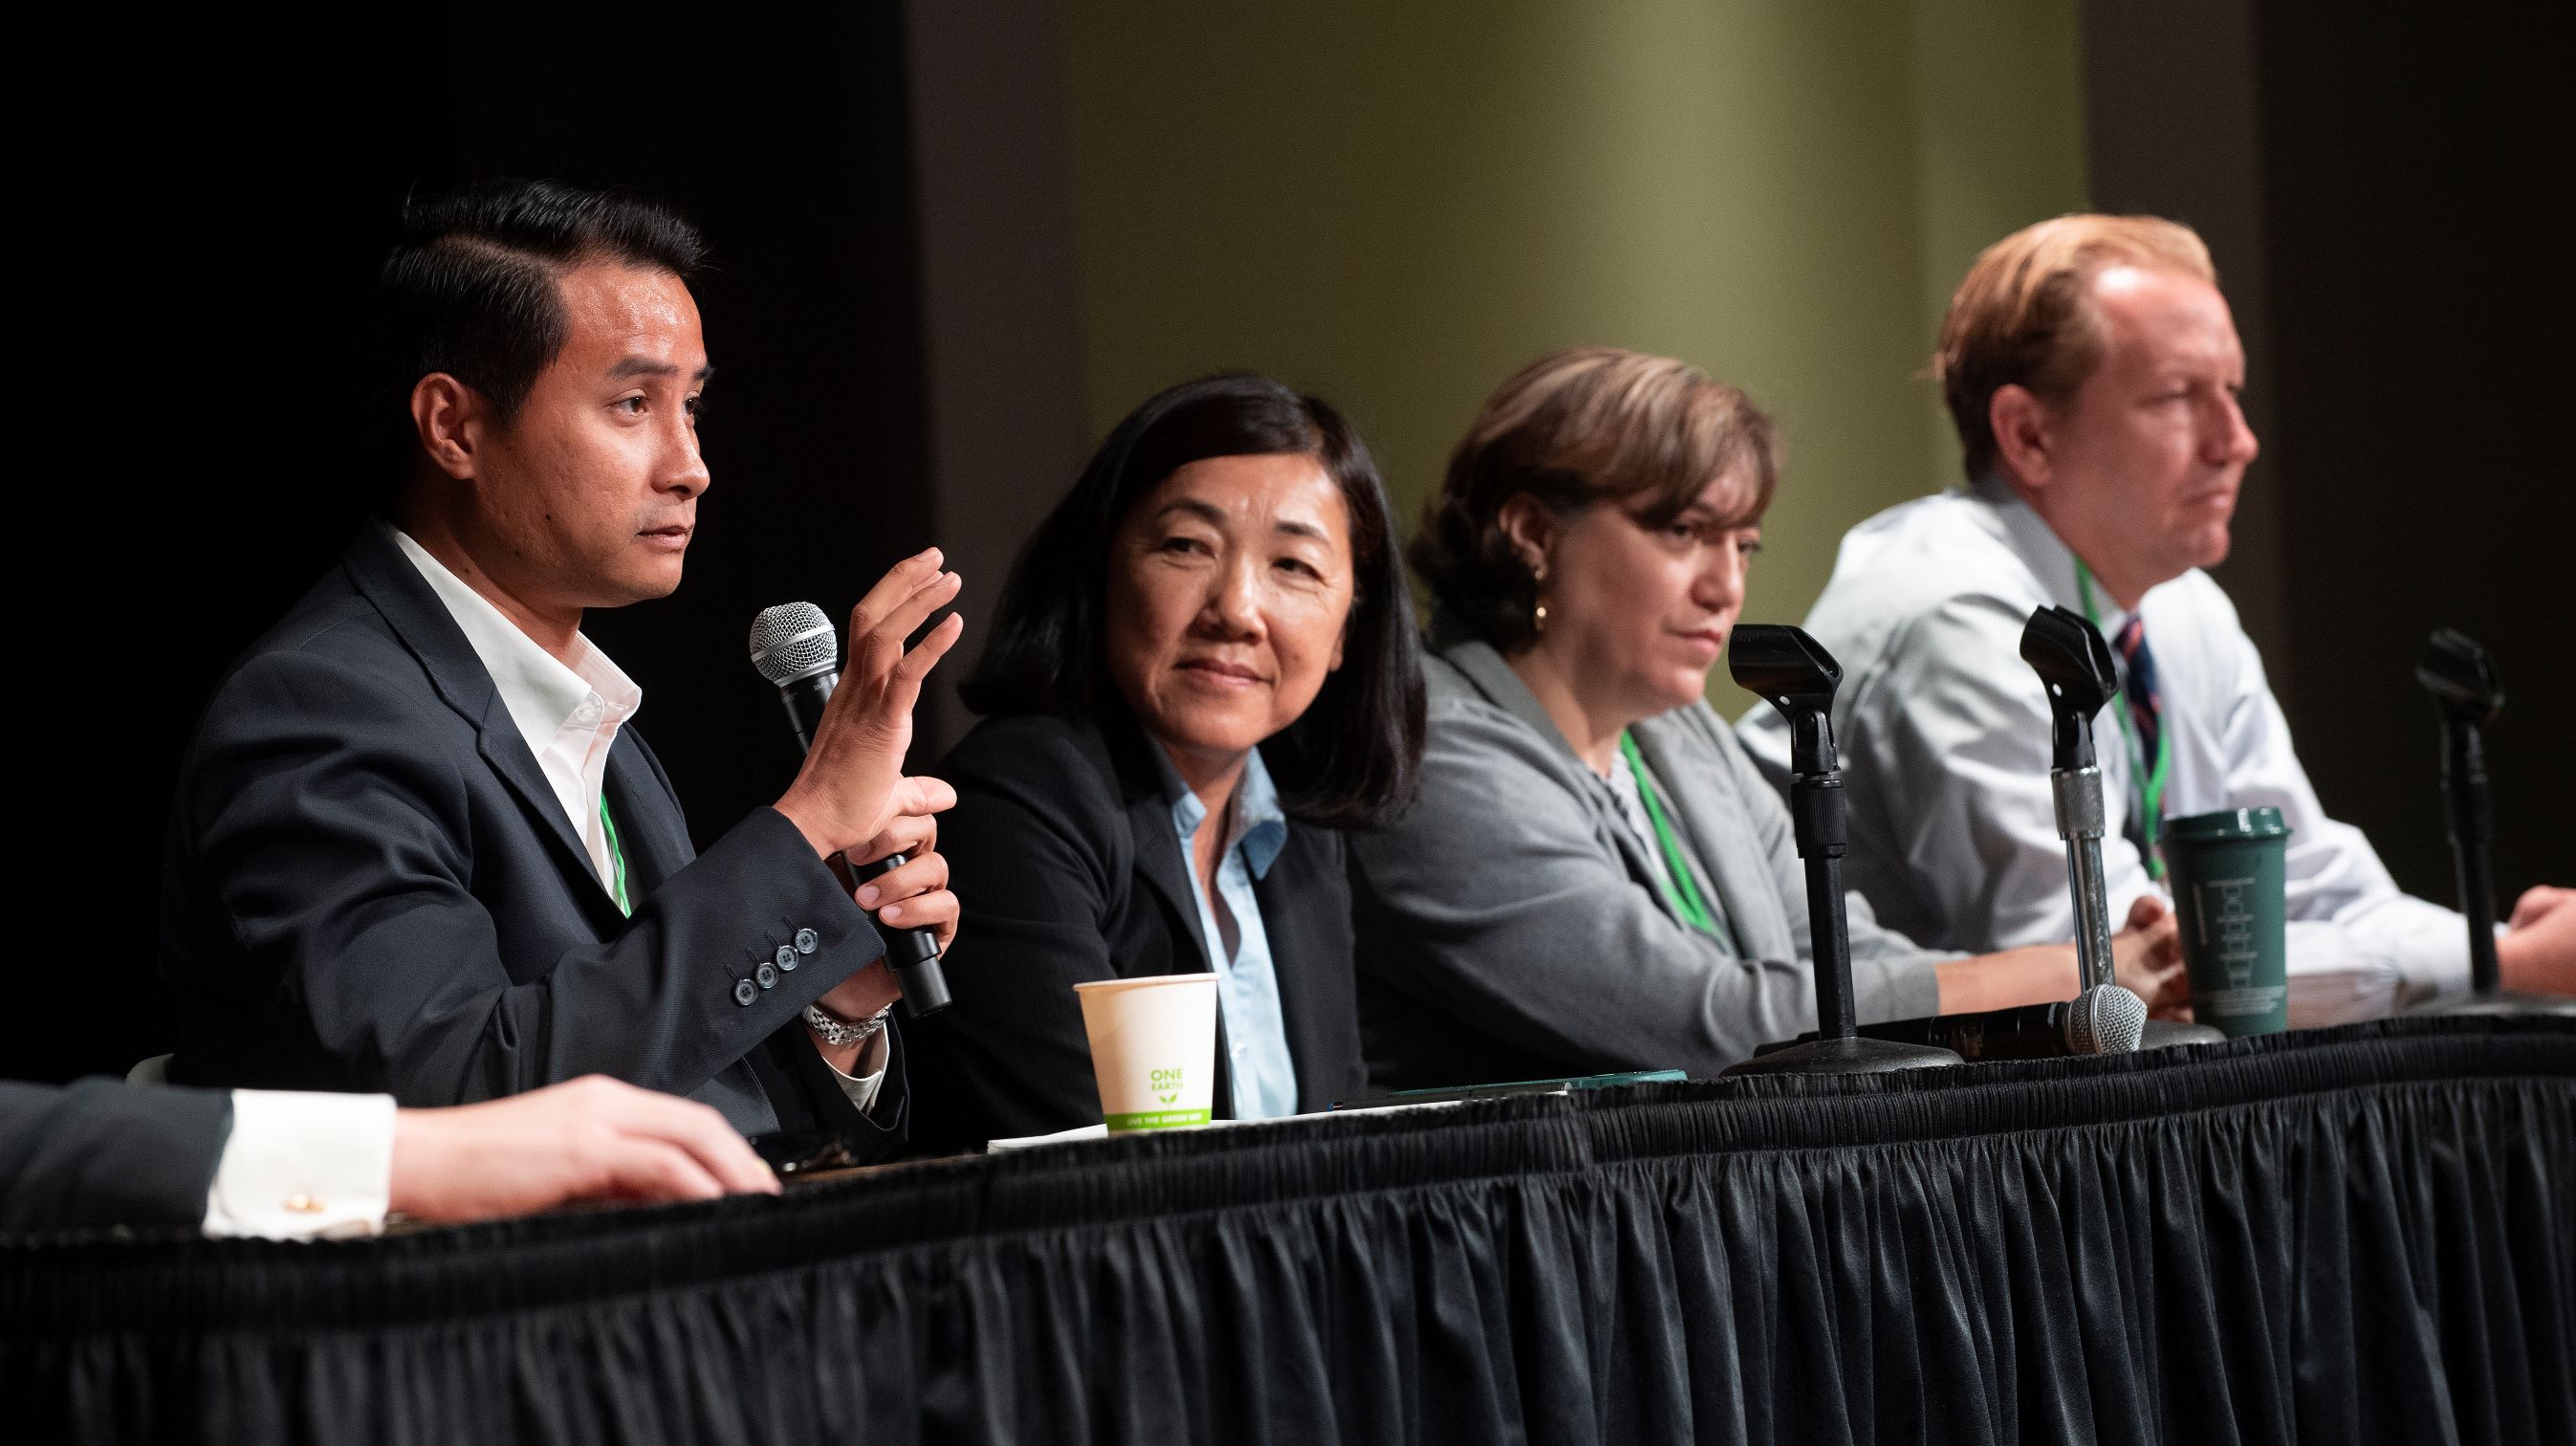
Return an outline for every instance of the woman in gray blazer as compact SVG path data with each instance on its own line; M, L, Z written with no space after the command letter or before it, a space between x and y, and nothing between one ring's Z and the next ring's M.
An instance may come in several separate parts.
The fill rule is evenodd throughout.
M1420 799L1393 827L1350 837L1364 1055L1378 1085L1415 1087L1654 1067L1709 1074L1814 1026L1809 919L1786 810L1703 699L1707 678L1742 607L1744 578L1780 468L1773 423L1740 392L1679 361L1589 347L1541 358L1495 392L1455 453L1410 554L1435 599ZM1972 958L1926 950L1875 923L1864 900L1850 897L1851 951L1859 1013L1867 1021L2070 998L2078 983L2072 946L2043 946ZM2144 909L2115 943L2124 981L2154 1003L2180 979L2171 921Z

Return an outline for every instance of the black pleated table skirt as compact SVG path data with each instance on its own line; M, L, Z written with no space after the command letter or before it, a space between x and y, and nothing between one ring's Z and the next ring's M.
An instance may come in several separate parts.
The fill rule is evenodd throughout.
M1414 1442L2576 1442L2576 1029L2562 1023L2455 1019L2384 1022L2196 1049L1840 1079L1757 1078L1298 1121L909 1165L767 1198L590 1212L320 1246L126 1236L0 1245L0 1396L14 1422L64 1439L340 1442Z

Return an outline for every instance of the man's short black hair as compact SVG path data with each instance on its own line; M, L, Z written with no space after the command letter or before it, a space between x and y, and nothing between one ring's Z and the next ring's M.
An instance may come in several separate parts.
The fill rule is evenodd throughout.
M687 280L704 262L705 242L692 224L662 204L629 193L587 190L548 180L498 180L406 201L400 238L380 272L388 385L396 389L407 458L412 448L408 396L421 377L443 371L485 396L503 423L513 420L539 374L561 352L570 326L557 283L560 274L583 263L606 261L665 271Z

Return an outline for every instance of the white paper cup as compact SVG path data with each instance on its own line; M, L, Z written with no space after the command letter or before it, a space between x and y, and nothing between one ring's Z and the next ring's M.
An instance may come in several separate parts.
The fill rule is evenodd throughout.
M1218 999L1215 974L1199 973L1079 983L1074 986L1082 1007L1105 1124L1112 1133L1207 1124L1211 1119Z

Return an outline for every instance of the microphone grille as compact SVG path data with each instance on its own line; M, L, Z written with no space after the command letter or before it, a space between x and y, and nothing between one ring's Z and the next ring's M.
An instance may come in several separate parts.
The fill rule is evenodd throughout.
M750 662L773 685L779 686L832 669L837 661L837 636L830 621L820 608L809 602L795 602L769 607L757 615L749 634Z
M2109 1054L2135 1052L2141 1045L2148 1010L2140 996L2120 985L2104 985L2086 989L2076 998L2069 1020L2069 1047L2075 1054Z

